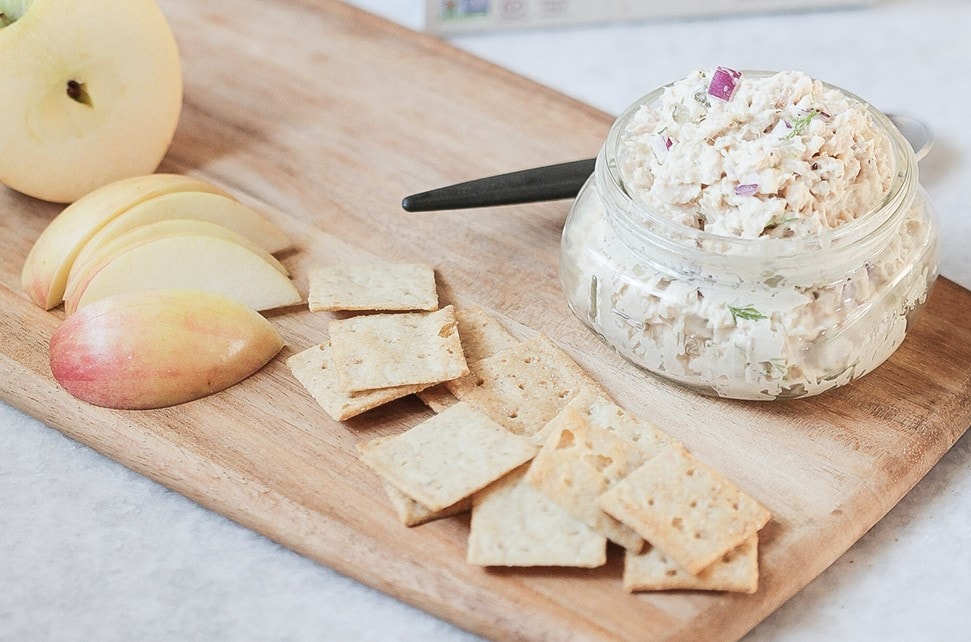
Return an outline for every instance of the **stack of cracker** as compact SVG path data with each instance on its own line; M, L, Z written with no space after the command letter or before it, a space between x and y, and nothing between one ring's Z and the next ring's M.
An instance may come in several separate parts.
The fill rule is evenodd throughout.
M434 272L411 266L369 266L358 271L344 268L311 273L311 310L389 310L393 304L426 311L377 314L329 322L330 342L292 356L288 362L296 377L334 419L342 420L401 396L416 393L437 415L400 434L360 444L361 460L379 475L400 520L409 526L472 510L467 556L469 563L486 566L550 566L597 567L606 563L608 541L625 550L623 585L630 591L681 589L754 592L758 584L758 531L771 519L768 511L716 471L697 460L677 440L620 407L568 355L542 334L522 343L480 308L438 308L427 289L429 271L434 294Z
M468 368L459 337L454 306L439 307L434 271L430 266L414 264L381 265L338 266L310 270L308 304L311 311L371 311L380 313L331 320L328 327L329 340L290 357L288 364L294 375L334 420L343 421L378 406L468 373Z

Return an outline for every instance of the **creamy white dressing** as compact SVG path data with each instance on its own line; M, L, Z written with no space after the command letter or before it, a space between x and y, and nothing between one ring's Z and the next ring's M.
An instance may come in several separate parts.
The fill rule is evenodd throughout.
M936 275L936 231L925 197L914 185L885 222L850 244L833 231L861 217L877 215L899 173L890 136L859 101L794 71L754 80L742 75L730 100L699 94L711 72L696 72L665 90L657 101L636 108L617 137L616 149L604 149L596 182L590 182L578 196L564 232L560 275L572 310L604 340L637 365L697 389L735 398L772 399L816 394L864 375L888 358L903 341L912 312L922 304ZM628 207L619 207L604 174L606 165L616 165ZM813 117L793 123L800 113ZM805 249L782 257L792 247Z

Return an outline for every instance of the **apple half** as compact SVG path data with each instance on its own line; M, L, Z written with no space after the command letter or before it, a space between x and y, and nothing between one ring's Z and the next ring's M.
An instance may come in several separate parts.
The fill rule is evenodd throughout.
M56 202L71 202L101 186L126 177L154 172L171 144L181 111L183 84L178 47L166 19L153 0L0 0L0 141L0 183L36 198Z
M144 409L165 407L197 399L232 386L259 370L282 349L284 342L272 325L258 313L226 297L213 293L190 290L162 290L129 292L100 300L68 318L57 328L50 342L50 365L53 376L70 394L88 403L118 409Z
M119 180L87 194L70 205L55 217L36 240L27 257L21 275L22 288L36 305L49 310L61 303L71 267L85 244L98 230L125 211L143 202L165 194L180 192L199 192L214 193L229 197L224 191L206 182L178 174L152 174Z
M94 302L120 293L140 290L166 288L183 288L203 290L229 297L254 310L265 310L298 304L304 300L291 281L259 253L224 238L195 234L173 234L147 240L128 246L88 272L65 304L65 311L70 314Z

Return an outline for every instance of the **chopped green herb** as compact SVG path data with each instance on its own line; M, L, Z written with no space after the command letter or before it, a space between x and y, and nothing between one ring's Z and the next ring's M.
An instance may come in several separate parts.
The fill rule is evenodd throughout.
M764 230L770 230L799 220L799 218L797 217L782 218L784 219L775 218L771 219L765 227Z
M792 129L787 136L787 139L790 139L797 135L801 134L813 119L821 113L820 109L812 108L806 115L796 119L791 123Z
M596 322L599 310L598 299L598 277L594 274L591 278L588 315L591 321Z
M737 324L738 319L759 320L769 318L751 305L743 307L736 307L729 305L728 308Z
M646 326L644 322L638 322L636 319L614 307L609 311L624 320L628 325L644 330Z

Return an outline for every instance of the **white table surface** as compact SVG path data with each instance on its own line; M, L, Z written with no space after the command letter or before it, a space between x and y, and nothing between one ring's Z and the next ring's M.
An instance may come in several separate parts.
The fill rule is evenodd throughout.
M0 402L0 640L467 640L475 637L293 553L112 462L20 412ZM514 31L452 38L456 45L615 115L640 95L695 68L723 64L734 68L799 69L849 89L889 111L905 111L927 119L939 136L933 151L921 164L921 176L942 221L942 274L971 289L971 212L966 195L971 177L971 1L889 0L864 9ZM749 640L971 640L971 581L971 434L965 436L906 498L830 568L749 634ZM421 0L358 0L354 3L415 28L422 26Z

